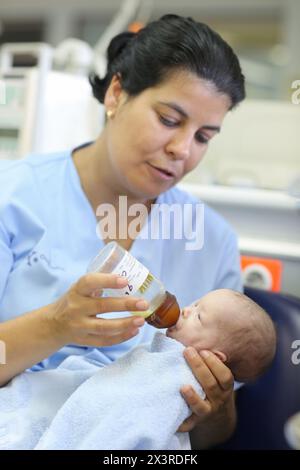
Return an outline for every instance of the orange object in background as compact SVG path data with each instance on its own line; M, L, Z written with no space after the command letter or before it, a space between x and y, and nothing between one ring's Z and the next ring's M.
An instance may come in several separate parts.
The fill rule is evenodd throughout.
M133 22L128 26L128 31L136 33L140 31L140 30L144 28L145 24L141 22L137 21Z
M247 286L260 288L271 291L275 292L279 292L281 289L281 284L282 272L283 266L281 261L274 259L263 258L257 257L241 255L241 265L244 283Z

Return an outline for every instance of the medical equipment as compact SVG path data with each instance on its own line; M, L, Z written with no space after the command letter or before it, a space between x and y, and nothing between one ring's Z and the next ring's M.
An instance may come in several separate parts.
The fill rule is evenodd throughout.
M253 256L261 258L278 260L282 261L282 269L280 291L300 296L299 287L300 257L300 200L290 195L280 191L249 188L244 188L216 185L206 185L191 183L183 183L179 186L188 191L191 192L223 215L225 219L229 221L238 235L239 247L242 255ZM269 284L268 276L262 275L262 268L256 269L255 264L252 268L252 276L261 277L261 281L256 287L266 288Z
M91 90L87 78L81 74L68 73L52 70L54 57L54 51L49 45L39 43L35 44L7 44L2 47L0 67L1 79L5 87L5 102L0 108L0 117L1 141L0 158L19 158L31 153L55 152L70 147L75 147L83 142L93 140L103 126L104 118L104 110L91 95ZM36 66L27 68L14 66L14 58L19 54L31 56L36 60Z
M51 47L45 44L8 44L3 46L1 50L0 61L0 78L3 90L3 99L0 108L0 129L1 137L0 158L17 158L28 149L36 147L36 142L40 124L42 119L41 112L41 100L44 90L44 79L50 68L51 63L52 51ZM16 55L25 55L33 57L37 65L37 70L34 77L30 79L27 73L28 69L21 67L14 67L14 60Z
M293 193L296 193L296 186L298 182L300 192L300 143L299 139L300 117L300 105L295 105L290 102L247 99L225 117L221 133L212 140L204 160L189 176L186 180L193 183L214 184L235 187L248 187L260 189L281 190L293 189Z
M104 247L88 267L88 272L111 273L126 277L128 284L124 288L116 289L103 289L104 294L110 296L138 295L145 299L149 303L149 307L147 311L134 312L135 315L144 316L146 321L157 328L167 328L173 326L177 321L180 313L180 309L175 296L166 291L161 281L156 278L150 271L128 252L115 242L109 242Z
M298 137L300 125L300 107L287 102L278 102L259 100L247 100L225 118L221 134L213 139L203 162L184 179L184 188L192 192L221 213L234 226L239 238L239 246L243 256L258 258L245 266L244 277L245 284L267 289L274 285L274 275L268 265L270 260L282 263L281 273L277 272L276 277L280 276L280 290L299 296L300 246L300 184L300 143Z
M237 231L242 254L250 257L281 262L280 286L281 290L299 295L298 276L300 265L299 211L300 181L300 146L298 136L300 120L300 106L278 101L247 100L225 118L222 134L214 139L204 160L198 168L185 179L186 188L220 211L231 223ZM26 71L26 79L14 81L15 98L11 101L11 91L7 84L6 89L7 105L0 105L0 131L2 150L0 156L15 158L32 151L47 152L69 148L94 139L104 124L104 110L90 95L90 88L82 70L75 75L71 64L75 57L85 57L86 63L83 69L88 68L88 64L92 59L98 73L102 74L106 64L104 54L109 40L135 18L140 2L131 0L122 3L121 8L97 43L94 55L77 40L67 41L54 51L42 49L38 57L36 70ZM275 284L265 264L253 262L252 266L245 268L245 281L269 289ZM253 64L244 63L246 74L254 82L257 77L254 73ZM259 82L266 82L266 75L259 74ZM54 64L60 71L53 71ZM249 74L250 65L253 73ZM81 47L82 55L78 52Z
M138 11L144 7L142 0L125 0L97 43L94 50L86 43L77 39L67 39L55 49L46 44L38 43L14 43L2 45L0 53L0 157L13 159L22 157L29 153L46 153L59 151L68 148L73 148L81 144L95 139L103 126L105 117L104 108L92 96L91 88L87 78L89 72L93 67L99 75L103 75L106 69L106 61L105 54L107 46L112 37L125 29L131 21L135 19ZM15 58L20 55L33 57L34 67L17 67ZM144 10L144 15L149 13L149 4L148 11Z
M106 51L108 46L110 42L113 37L121 32L126 30L128 25L135 17L137 13L139 8L143 8L145 13L149 16L149 4L151 9L152 0L148 1L148 8L146 12L145 9L146 2L142 2L141 0L125 0L121 5L119 10L101 36L94 48L94 67L97 74L101 76L105 74L107 62L106 61Z

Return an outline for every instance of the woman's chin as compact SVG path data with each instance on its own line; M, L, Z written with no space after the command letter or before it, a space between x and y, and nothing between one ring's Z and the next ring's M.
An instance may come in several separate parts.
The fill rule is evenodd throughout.
M142 185L140 181L136 181L138 182L132 182L132 183L129 187L129 189L128 194L133 195L135 199L147 201L155 201L157 198L163 191L161 188L158 188L153 185L149 184L146 180Z
M134 176L134 179L131 183L132 189L135 189L135 193L140 195L141 199L146 199L148 200L155 199L162 193L166 191L176 184L174 180L168 181L159 181L153 179L148 176L150 175L145 175L141 172Z

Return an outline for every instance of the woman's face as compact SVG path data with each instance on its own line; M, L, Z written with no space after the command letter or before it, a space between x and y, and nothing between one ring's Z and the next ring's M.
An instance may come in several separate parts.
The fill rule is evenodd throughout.
M105 102L106 108L113 111L113 116L107 124L107 147L109 163L114 177L124 192L139 198L151 199L164 192L181 180L186 174L195 168L204 156L210 141L220 130L222 122L231 104L228 96L220 93L210 84L187 72L181 72L173 75L158 86L149 88L135 97L130 98L120 89L120 85L117 79L113 79L106 96Z

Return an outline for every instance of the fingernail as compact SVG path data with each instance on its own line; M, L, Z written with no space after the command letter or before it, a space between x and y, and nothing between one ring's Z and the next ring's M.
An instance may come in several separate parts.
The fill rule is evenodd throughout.
M193 394L193 391L190 389L189 389L183 393L185 393L185 394L188 398L192 398Z
M200 355L204 358L208 358L210 355L208 351L206 350L204 350L200 352Z
M116 284L119 286L125 286L127 283L127 279L125 277L121 277L121 276L116 279Z
M138 300L136 303L136 308L142 310L147 309L149 305L147 301L143 300Z
M144 318L140 317L139 317L135 319L134 318L133 325L136 326L140 326L144 325L145 321Z
M102 290L100 289L93 291L91 295L93 296L91 297L98 298L96 297L101 297L102 293Z

